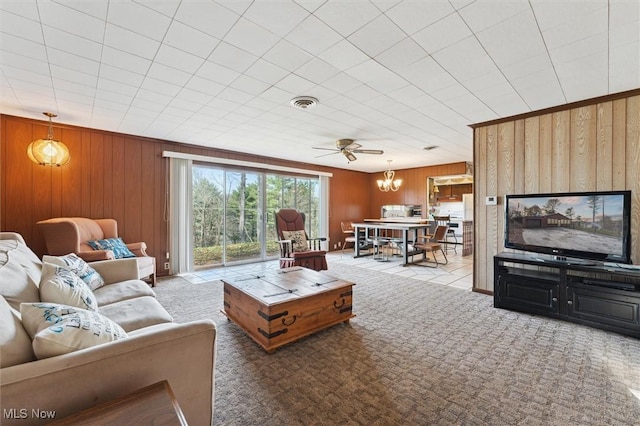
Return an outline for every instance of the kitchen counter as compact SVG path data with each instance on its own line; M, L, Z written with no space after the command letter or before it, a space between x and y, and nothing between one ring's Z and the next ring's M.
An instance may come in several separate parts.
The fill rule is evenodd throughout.
M379 218L363 219L364 222L389 223L397 223L418 224L425 224L433 222L432 220L424 218L418 217L389 217L385 218Z

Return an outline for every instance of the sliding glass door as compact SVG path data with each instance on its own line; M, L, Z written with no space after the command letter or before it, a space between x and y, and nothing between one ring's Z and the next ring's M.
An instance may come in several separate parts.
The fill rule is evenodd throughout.
M225 265L242 262L252 262L278 258L279 252L275 227L274 212L281 208L294 208L305 213L307 233L311 236L318 236L320 223L320 185L318 177L304 177L288 176L244 170L226 169L215 166L194 164L192 185L193 255L195 268Z

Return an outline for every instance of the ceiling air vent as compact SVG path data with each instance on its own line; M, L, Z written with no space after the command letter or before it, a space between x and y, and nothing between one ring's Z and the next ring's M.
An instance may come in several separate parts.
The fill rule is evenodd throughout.
M290 102L292 106L302 109L308 109L313 107L319 103L318 99L308 96L302 96L294 98L290 101Z
M422 149L429 151L437 148L439 147L435 145L434 145L430 145L432 146L427 146Z

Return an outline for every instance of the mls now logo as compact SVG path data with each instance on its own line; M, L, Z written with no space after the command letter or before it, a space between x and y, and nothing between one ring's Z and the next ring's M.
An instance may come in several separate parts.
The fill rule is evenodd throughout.
M6 419L25 419L29 418L46 419L54 419L56 415L55 411L42 410L38 409L33 409L29 410L25 408L11 408L9 409L3 409L3 417Z

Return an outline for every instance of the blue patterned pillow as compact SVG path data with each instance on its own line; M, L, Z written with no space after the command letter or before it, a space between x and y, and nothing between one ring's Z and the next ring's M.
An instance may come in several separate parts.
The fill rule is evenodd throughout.
M136 257L135 254L130 251L121 238L111 238L109 239L104 239L100 240L88 241L88 244L95 250L112 250L116 259L125 258Z

